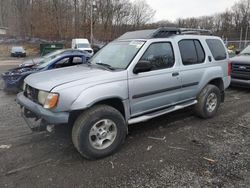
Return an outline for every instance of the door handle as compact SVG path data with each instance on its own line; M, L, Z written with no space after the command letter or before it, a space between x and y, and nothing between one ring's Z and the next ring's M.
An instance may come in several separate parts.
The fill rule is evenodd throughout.
M177 72L175 72L171 74L173 75L171 76L175 77L179 76L179 73Z

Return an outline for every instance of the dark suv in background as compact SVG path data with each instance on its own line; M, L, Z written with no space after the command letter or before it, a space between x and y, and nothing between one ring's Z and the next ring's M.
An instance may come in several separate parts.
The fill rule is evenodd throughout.
M231 78L232 78L231 83L232 86L247 87L249 87L250 89L250 45L247 47L235 57L231 58L232 67Z

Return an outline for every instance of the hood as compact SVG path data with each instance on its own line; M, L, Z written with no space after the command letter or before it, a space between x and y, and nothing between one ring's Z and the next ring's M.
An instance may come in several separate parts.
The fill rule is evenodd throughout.
M36 64L38 64L44 59L42 57L38 57L36 58L30 59L23 61L23 63L18 66L20 67L28 67L32 66Z
M236 56L230 59L232 63L237 63L250 64L250 55L238 55L240 56Z
M77 85L86 84L92 84L90 83L96 84L102 82L106 82L110 80L114 81L122 78L125 79L122 75L121 77L120 71L117 72L113 71L108 71L108 70L91 67L89 66L79 65L77 66L69 67L51 70L37 73L31 75L26 78L25 81L27 84L37 89L43 90L46 91L50 91L54 88L58 86L60 86L64 84L68 84L70 86L69 87Z
M20 67L8 70L8 71L2 74L5 76L16 76L29 74L35 72L39 70L40 69L34 68L31 66L29 67Z

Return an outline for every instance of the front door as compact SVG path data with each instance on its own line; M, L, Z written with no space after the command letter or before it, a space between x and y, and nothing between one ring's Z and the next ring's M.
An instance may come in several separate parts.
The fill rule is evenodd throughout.
M178 66L176 66L176 62L175 57L173 50L172 44L169 42L157 42L150 45L142 56L140 61L148 61L151 63L152 67L151 71L138 73L139 74L133 74L129 76L129 92L131 111L131 116L134 117L146 113L170 106L178 102L181 89L181 81L178 70Z

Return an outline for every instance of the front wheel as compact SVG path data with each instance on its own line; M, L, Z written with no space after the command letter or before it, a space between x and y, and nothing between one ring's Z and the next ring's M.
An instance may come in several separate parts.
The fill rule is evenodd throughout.
M83 157L90 159L96 159L105 157L112 154L120 148L124 141L126 136L127 130L125 121L121 113L117 110L109 106L105 105L97 105L84 112L79 116L74 125L72 131L72 137L73 143L76 148L80 153Z
M198 97L198 102L195 106L195 111L198 116L206 119L207 118L211 118L215 116L220 105L221 101L221 96L219 88L213 85L207 85L201 92Z

